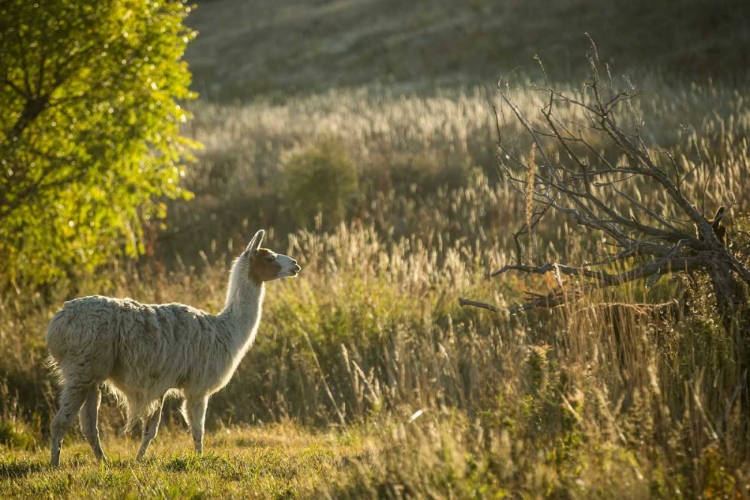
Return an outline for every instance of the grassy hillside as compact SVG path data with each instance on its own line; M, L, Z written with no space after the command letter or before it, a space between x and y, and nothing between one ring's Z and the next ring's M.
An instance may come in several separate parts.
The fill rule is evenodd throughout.
M554 0L427 0L408 2L397 0L288 0L218 0L200 2L187 22L201 33L185 54L195 75L195 87L206 99L248 99L264 94L303 93L367 83L404 84L410 87L433 87L438 84L490 83L514 70L535 70L534 55L538 53L557 80L582 76L581 56L588 47L585 31L595 39L605 60L616 65L617 72L658 71L671 76L712 77L730 80L746 73L750 63L750 4L742 0L622 1Z

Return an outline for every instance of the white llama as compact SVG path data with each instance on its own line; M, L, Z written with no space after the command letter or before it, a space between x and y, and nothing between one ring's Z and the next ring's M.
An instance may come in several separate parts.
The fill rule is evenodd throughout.
M132 300L93 296L66 302L50 322L47 333L47 345L51 355L50 361L62 383L60 407L51 425L52 442L51 464L58 467L62 440L79 409L81 429L98 460L107 461L100 444L97 420L101 396L100 385L105 384L126 404L129 427L139 417L143 427L143 439L136 458L141 459L158 430L164 398L170 391L184 396L183 412L191 429L196 452L202 454L205 414L209 397L226 385L254 340L260 319L265 282L297 275L301 268L294 259L260 247L265 232L260 229L232 267L225 305L221 313L215 315L181 304L145 305Z

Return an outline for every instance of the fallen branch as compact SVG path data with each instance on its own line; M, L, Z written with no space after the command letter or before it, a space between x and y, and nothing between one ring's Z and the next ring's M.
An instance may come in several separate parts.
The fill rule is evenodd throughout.
M502 309L496 306L486 303L467 299L463 298L459 298L459 303L461 307L470 306L489 310L493 312L498 313L502 311Z

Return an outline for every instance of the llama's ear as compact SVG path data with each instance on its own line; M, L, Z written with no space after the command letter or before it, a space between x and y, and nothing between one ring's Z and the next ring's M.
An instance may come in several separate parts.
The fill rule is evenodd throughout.
M256 233L248 245L246 250L249 251L256 250L260 248L263 239L266 232L262 229L256 232Z

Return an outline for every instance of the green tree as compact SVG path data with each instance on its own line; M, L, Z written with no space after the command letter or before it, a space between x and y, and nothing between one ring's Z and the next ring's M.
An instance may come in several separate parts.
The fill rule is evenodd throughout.
M0 210L0 287L48 282L67 272L89 272L121 252L132 255L142 250L142 229L145 222L164 215L165 208L160 199L190 196L178 184L184 174L181 165L196 144L180 135L180 124L191 117L177 102L194 97L188 89L191 75L181 55L194 34L182 23L191 9L179 1L119 0L3 0L0 4Z

